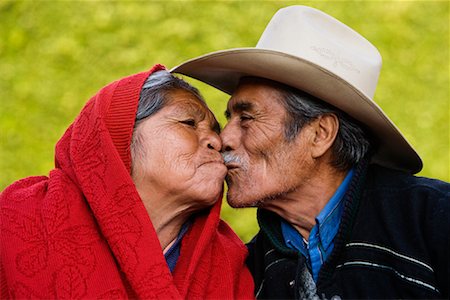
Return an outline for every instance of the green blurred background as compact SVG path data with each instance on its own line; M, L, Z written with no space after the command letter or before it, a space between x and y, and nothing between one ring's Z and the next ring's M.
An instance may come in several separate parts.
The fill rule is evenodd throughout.
M26 176L46 174L53 166L54 146L90 96L106 84L121 77L147 69L156 63L162 63L170 68L187 59L212 51L229 48L254 46L269 20L278 8L295 4L309 5L318 8L342 21L359 32L374 44L382 54L384 63L375 97L378 103L402 131L424 160L424 169L419 175L433 177L449 181L449 1L443 1L319 1L200 1L106 2L73 1L18 2L1 0L0 5L0 124L1 131L0 166L0 191L15 180ZM245 242L257 231L254 209L234 210L224 205L223 216ZM228 96L196 81L191 80L203 93L222 125L225 121L223 115Z

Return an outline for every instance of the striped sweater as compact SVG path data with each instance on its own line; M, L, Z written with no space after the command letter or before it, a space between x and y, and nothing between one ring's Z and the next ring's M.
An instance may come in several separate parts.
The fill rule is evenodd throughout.
M260 209L258 213L258 220L261 230L248 245L250 253L247 263L255 279L255 293L258 299L312 299L411 298L432 299L449 297L449 222L450 184L437 180L417 177L378 166L363 163L356 167L355 175L344 198L344 211L333 251L320 270L316 287L309 274L304 257L284 244L280 226L281 218L276 214Z

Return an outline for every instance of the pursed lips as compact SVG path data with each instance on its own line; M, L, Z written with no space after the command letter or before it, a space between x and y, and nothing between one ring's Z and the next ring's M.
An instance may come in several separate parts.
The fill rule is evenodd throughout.
M225 163L225 164L229 171L230 170L234 169L239 168L239 165L233 162L234 163Z
M208 161L207 161L201 164L201 165L212 164L216 163L219 164L224 165L224 163L223 159L216 159Z

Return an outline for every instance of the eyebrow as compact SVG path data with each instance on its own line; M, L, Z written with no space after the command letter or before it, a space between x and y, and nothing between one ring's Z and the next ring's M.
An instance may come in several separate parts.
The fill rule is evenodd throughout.
M234 103L231 109L231 111L235 112L239 112L252 110L254 106L253 103L252 103L248 101L242 100L240 101L236 101L238 102ZM231 114L230 110L227 108L224 114L226 115L224 116L228 119L230 118Z
M205 117L205 113L200 107L195 104L187 103L189 104L185 104L182 106L176 106L174 110L176 114L191 114L195 116L199 116L200 119L204 119Z

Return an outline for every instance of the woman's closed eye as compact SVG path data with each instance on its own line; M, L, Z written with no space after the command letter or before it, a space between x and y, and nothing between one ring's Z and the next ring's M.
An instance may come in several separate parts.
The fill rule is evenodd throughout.
M196 123L194 119L188 119L180 121L180 123L193 127L196 127Z

